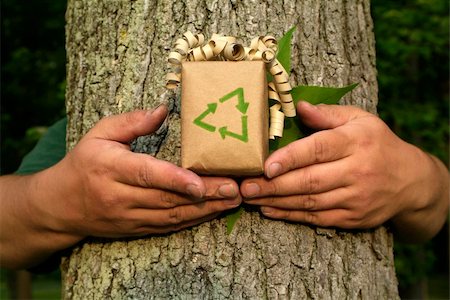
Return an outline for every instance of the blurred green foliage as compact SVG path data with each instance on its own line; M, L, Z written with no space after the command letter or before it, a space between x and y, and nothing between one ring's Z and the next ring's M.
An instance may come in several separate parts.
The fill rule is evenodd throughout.
M449 1L445 0L372 0L372 11L375 27L379 89L379 114L391 127L402 138L436 155L448 165L449 105Z
M372 0L372 11L375 27L379 89L379 114L400 137L436 155L448 165L449 141L449 2L445 0ZM64 115L65 63L64 38L64 17L66 1L62 0L2 0L1 5L1 133L1 174L13 172L18 166L23 155L29 151L41 134L44 127L51 124ZM424 246L407 246L397 243L395 247L397 273L402 286L412 285L432 271L446 272L448 277L448 232L443 232L441 237ZM433 261L440 262L433 265Z
M64 27L65 23L64 17L66 1L62 0L43 0L37 1L15 0L1 0L1 7L2 16L1 21L1 140L0 174L12 173L18 166L22 157L33 147L39 137L39 130L32 133L28 129L38 126L48 126L64 115L65 71Z

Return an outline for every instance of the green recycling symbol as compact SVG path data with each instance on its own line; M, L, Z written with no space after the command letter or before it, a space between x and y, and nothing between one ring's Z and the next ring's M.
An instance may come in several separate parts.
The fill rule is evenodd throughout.
M248 134L247 117L246 113L250 104L244 100L244 92L242 87L240 87L225 95L219 99L220 104L236 96L237 96L238 102L235 106L238 111L242 114L241 119L241 125L242 129L240 134L232 132L227 130L227 126L222 127L218 129L218 131L223 139L229 137L237 139L242 141L246 143L248 142ZM216 127L203 121L209 114L215 114L218 104L216 103L208 103L206 110L201 113L193 122L196 125L208 131L212 132L216 132Z

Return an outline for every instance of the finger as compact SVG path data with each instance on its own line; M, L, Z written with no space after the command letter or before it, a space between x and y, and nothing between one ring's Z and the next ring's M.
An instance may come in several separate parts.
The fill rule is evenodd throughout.
M353 151L354 146L351 142L351 138L346 132L339 130L325 130L313 134L309 136L293 142L271 154L265 163L265 175L269 178L273 178L289 171L314 164L334 161L349 156Z
M147 110L149 111L142 110L106 117L101 120L89 131L88 135L91 137L111 140L123 143L128 143L139 136L151 134L157 130L167 115L168 111L167 106L162 105L154 110Z
M218 216L220 215L220 211L219 213L214 213L201 218L200 219L192 220L175 225L167 226L144 226L137 229L134 233L135 236L142 236L152 234L162 234L181 230L182 229L194 226L214 219Z
M177 206L193 204L205 201L204 199L190 196L179 193L158 189L153 189L145 188L118 183L121 187L120 193L118 193L116 197L120 197L120 201L126 203L125 207L132 209L140 208L147 209L169 209Z
M142 226L175 226L187 222L196 220L215 213L219 213L236 207L240 205L241 201L240 196L233 199L223 200L213 200L202 202L197 204L185 205L167 209L157 209L153 210L145 209L137 209L133 210L133 218L136 220L140 220Z
M317 194L297 195L276 197L278 196L257 198L253 199L245 199L245 203L252 205L267 206L287 210L317 211L335 209L350 209L349 205L346 200L351 198L352 194L345 188L341 188L335 190L323 193Z
M144 226L139 224L145 223L141 220L129 219L118 226L117 225L113 227L113 230L107 230L105 226L102 231L99 231L94 234L94 236L106 237L111 238L132 237L136 237L143 236L151 234L162 234L180 230L184 228L190 227L213 219L220 215L220 213L214 213L203 217L199 219L183 222L179 224L167 226L157 226L159 225Z
M235 181L229 178L221 177L201 177L206 187L206 192L204 198L207 199L231 199L235 198L239 196L240 198L239 191L239 187Z
M309 103L304 101L300 101L297 106L297 111L302 122L306 125L312 128L319 129L330 129L338 127L344 125L352 120L365 115L370 115L370 113L364 111L356 107L352 106L326 105L322 104L318 105L313 105Z
M124 152L119 159L112 167L117 181L127 184L140 187L159 189L163 189L169 191L177 192L197 198L202 198L206 193L206 187L202 179L192 171L181 168L169 162L157 159L147 154L128 152Z
M221 180L218 178L203 178L206 186L206 192L204 198L197 198L191 197L178 193L171 192L159 189L151 189L132 186L122 184L120 195L125 202L128 203L127 207L132 208L161 209L168 209L183 205L198 203L208 200L215 199L233 199L239 196L237 184L230 179L225 178Z
M233 198L237 196L239 189L235 181L229 178L217 177L205 177L201 178L191 171L179 167L171 163L157 159L146 154L142 154L127 152L121 155L121 162L114 164L115 173L119 175L118 181L142 187L161 189L178 192L199 198L206 197L205 199L214 199Z
M265 206L260 208L264 216L274 219L280 219L294 222L311 224L322 227L337 227L347 229L356 228L358 223L350 217L351 213L350 211L343 209L336 209L321 211L313 211L287 210L271 207L265 207Z
M349 177L349 166L345 161L346 159L309 166L291 171L274 178L270 179L262 177L247 179L242 182L240 189L243 197L247 198L251 198L269 196L281 196L305 194L314 194L321 193L339 188L350 184Z

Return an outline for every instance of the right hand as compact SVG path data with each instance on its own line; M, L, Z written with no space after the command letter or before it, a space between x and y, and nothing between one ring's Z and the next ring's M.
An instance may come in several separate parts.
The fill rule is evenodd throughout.
M47 180L54 182L45 184L54 190L47 190L47 196L35 205L47 217L45 222L52 230L73 234L81 238L88 236L107 237L120 237L167 233L198 224L214 218L223 211L234 208L241 203L238 186L232 179L217 177L200 177L192 172L165 161L159 160L147 154L132 153L128 144L139 136L151 134L160 126L167 114L167 107L161 106L153 111L137 111L104 118L84 136L75 148L59 163L47 171Z

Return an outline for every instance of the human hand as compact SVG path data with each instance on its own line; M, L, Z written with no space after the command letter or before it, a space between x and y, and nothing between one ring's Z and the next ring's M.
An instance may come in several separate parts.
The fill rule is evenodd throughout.
M399 230L410 233L414 231L414 237L427 238L434 234L442 226L448 207L448 174L436 160L415 147L401 140L376 116L354 107L321 105L313 106L305 102L300 102L297 108L301 120L311 128L322 130L292 143L285 147L274 152L265 162L265 177L246 179L241 185L240 189L246 203L261 206L262 213L267 217L311 224L326 227L330 226L344 228L372 228L392 219ZM429 223L423 224L426 219Z
M111 237L137 236L171 232L212 219L223 211L238 206L241 201L237 184L232 179L216 177L199 177L194 173L148 155L131 152L128 144L138 136L150 134L158 128L167 114L167 107L161 106L154 111L140 111L104 118L84 136L75 148L46 175L47 180L57 181L52 191L47 191L47 198L39 200L44 202L37 203L37 208L52 221L48 225L54 229L74 234L80 237L90 236Z
M28 268L41 262L57 251L68 248L88 236L105 237L126 237L165 233L177 230L212 219L222 211L236 207L241 203L238 186L232 179L217 177L200 177L192 172L145 154L134 153L130 151L129 142L139 136L152 133L159 127L167 114L167 108L162 106L154 111L140 111L104 118L82 138L75 148L70 152L57 164L43 171L31 175L23 176L12 175L0 177L0 227L14 229L2 231L0 235L0 262L3 268Z

